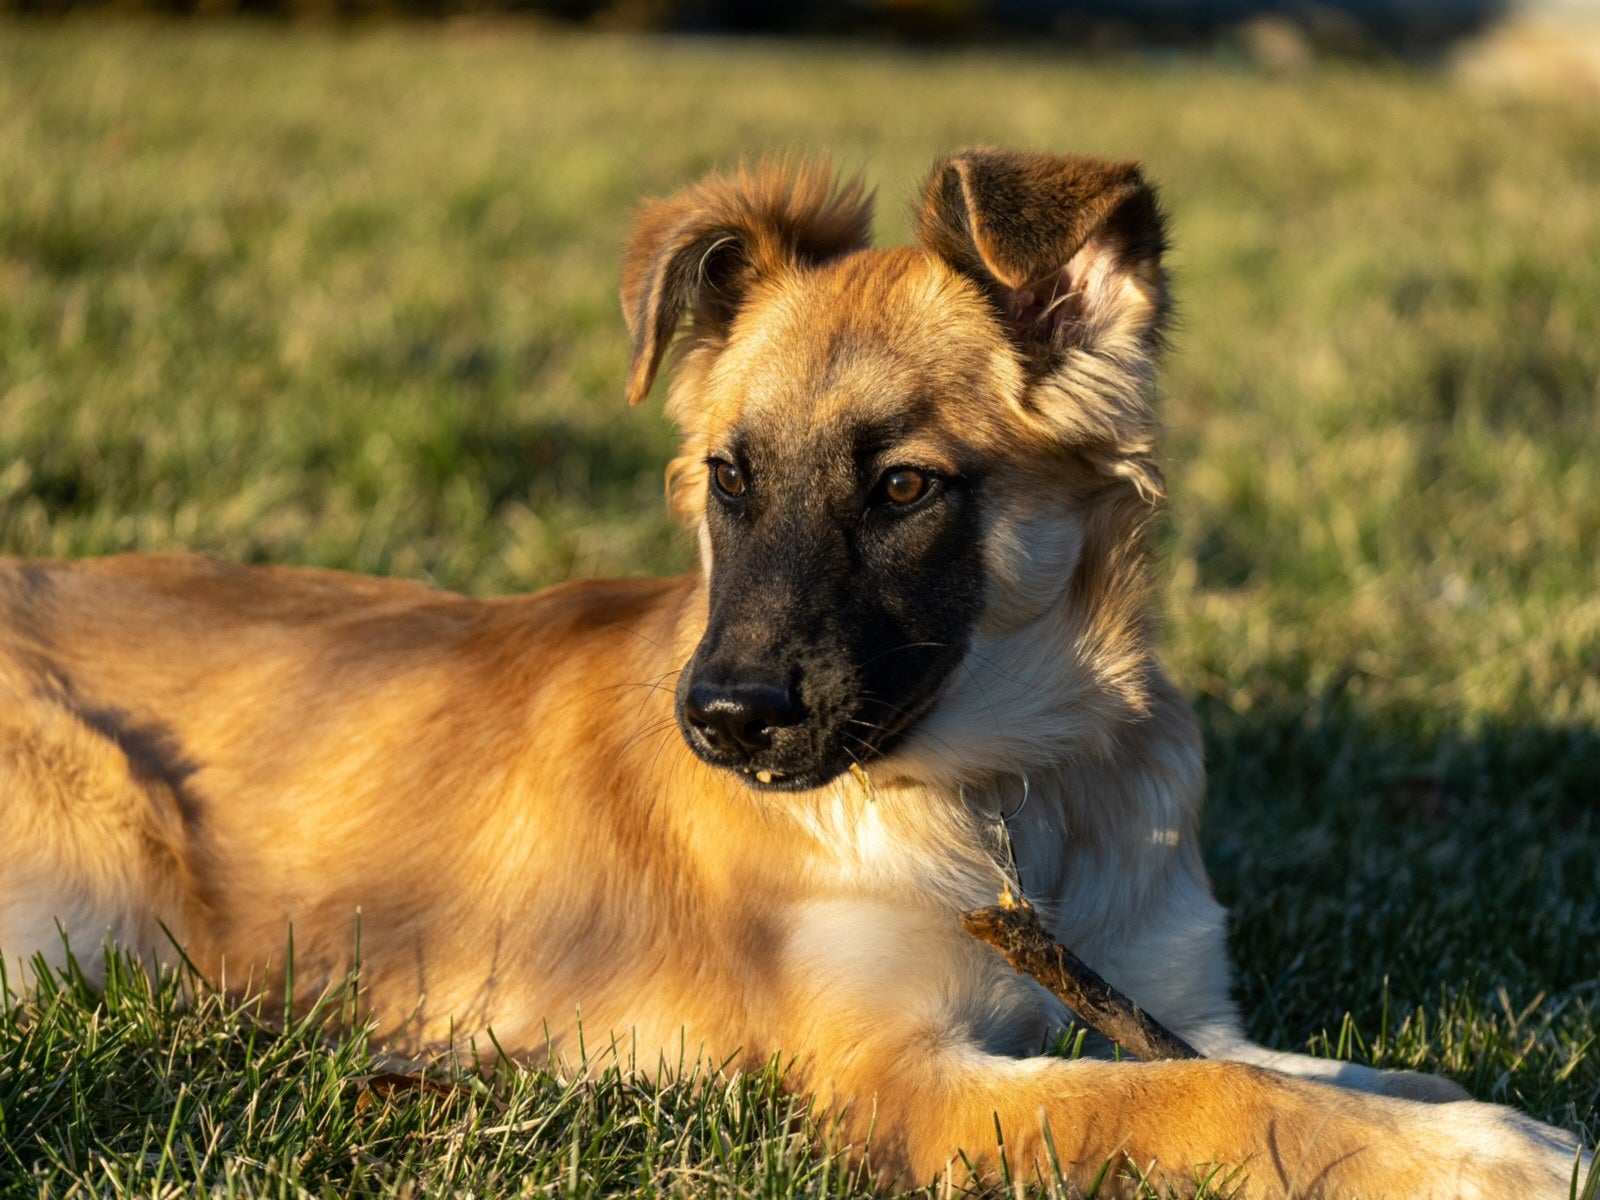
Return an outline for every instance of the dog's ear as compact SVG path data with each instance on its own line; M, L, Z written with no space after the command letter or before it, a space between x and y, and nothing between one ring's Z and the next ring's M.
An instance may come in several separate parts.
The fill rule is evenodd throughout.
M714 175L670 197L646 205L637 215L622 265L621 299L633 346L625 393L633 405L646 397L664 356L687 313L694 338L707 342L723 337L754 281L797 265L820 262L869 244L872 201L859 178L840 183L826 165L783 163L741 169L730 175Z
M1065 348L1156 350L1169 301L1160 259L1165 247L1164 222L1154 195L1135 163L971 149L935 164L917 215L917 235L923 246L975 280L993 297L1028 363L1038 372L1048 371Z
M1164 221L1153 192L1134 163L972 149L937 163L928 181L916 219L921 245L973 280L991 298L1031 382L1028 406L1106 475L1128 480L1144 500L1158 499L1164 489L1155 458L1156 418L1149 397L1169 303L1161 257L1166 246Z

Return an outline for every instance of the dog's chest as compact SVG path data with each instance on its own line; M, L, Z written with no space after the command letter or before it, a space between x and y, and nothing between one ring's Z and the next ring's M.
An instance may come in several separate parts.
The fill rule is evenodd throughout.
M900 895L908 905L927 904L942 908L988 903L1005 881L1003 848L940 795L909 789L865 789L850 783L817 798L797 815L807 843L811 878L831 891Z

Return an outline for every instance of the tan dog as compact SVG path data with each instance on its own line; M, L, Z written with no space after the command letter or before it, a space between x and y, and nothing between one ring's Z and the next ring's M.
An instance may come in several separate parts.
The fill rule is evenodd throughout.
M625 258L622 292L634 349L627 394L641 401L680 330L684 352L669 402L686 444L671 473L676 508L699 530L704 572L675 580L580 582L523 598L475 601L408 583L165 557L5 566L0 579L0 942L10 961L63 956L58 921L81 950L109 936L162 962L175 958L167 929L208 977L277 983L292 922L296 990L309 997L348 970L360 913L363 999L387 1044L423 1053L490 1028L506 1050L575 1056L579 1009L591 1047L615 1031L647 1067L699 1047L714 1060L761 1064L780 1051L846 1143L872 1135L870 1161L886 1180L929 1181L962 1149L993 1171L997 1114L1014 1168L1042 1170L1047 1124L1067 1178L1080 1186L1123 1156L1181 1189L1211 1163L1243 1165L1248 1196L1565 1196L1575 1143L1511 1111L1463 1101L1454 1084L1266 1051L1245 1041L1229 993L1222 911L1211 897L1196 844L1204 771L1193 717L1151 655L1147 528L1160 500L1151 387L1167 300L1161 217L1134 165L978 151L938 163L926 185L915 247L868 249L868 200L813 168L780 168L714 178L642 211ZM956 911L991 901L1006 877L993 813L1016 811L1011 821L1020 880L1065 942L1211 1059L1154 1065L1035 1057L1069 1014L960 929Z

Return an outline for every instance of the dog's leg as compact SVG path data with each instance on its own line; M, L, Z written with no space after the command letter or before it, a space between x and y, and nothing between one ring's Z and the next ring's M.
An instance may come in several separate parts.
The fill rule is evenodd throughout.
M1388 1070L1264 1048L1248 1040L1231 993L1231 977L1226 940L1226 914L1185 860L1176 856L1170 866L1173 876L1161 890L1165 902L1136 909L1138 924L1110 922L1083 934L1064 921L1058 933L1064 943L1075 946L1094 967L1205 1056L1252 1064L1348 1089L1438 1103L1468 1099L1470 1094L1451 1080L1410 1071Z
M915 1042L890 1056L894 1085L876 1090L875 1116L885 1165L913 1183L940 1173L958 1145L997 1174L996 1121L1003 1136L1009 1171L1024 1178L1050 1178L1057 1162L1065 1182L1086 1188L1109 1159L1128 1164L1180 1190L1211 1173L1222 1180L1238 1167L1249 1181L1236 1195L1254 1197L1554 1197L1565 1196L1576 1147L1571 1140L1507 1109L1467 1103L1448 1110L1394 1098L1351 1093L1245 1064L1215 1061L1132 1064L999 1059L958 1044L917 1064Z
M1056 937L1145 1009L1208 1057L1243 1062L1358 1091L1436 1102L1463 1100L1469 1095L1452 1081L1408 1071L1391 1071L1263 1048L1247 1039L1232 994L1225 911L1212 896L1195 844L1204 780L1197 729L1186 704L1164 677L1151 686L1156 715L1129 761L1078 767L1066 783L1066 796L1094 796L1100 808L1129 818L1120 831L1122 853L1113 857L1069 838L1053 842L1047 830L1039 831L1023 876L1044 882L1042 912ZM1058 843L1065 853L1058 863L1049 852Z
M46 970L59 971L67 965L69 953L92 986L104 985L103 946L113 945L141 953L150 967L175 955L156 915L158 894L170 891L173 881L170 863L163 882L150 857L159 844L163 813L172 800L135 777L121 749L52 702L23 697L0 686L0 702L10 709L0 719L0 849L0 947L9 987L19 992L31 986L36 958L42 957ZM178 910L174 901L164 906L170 914Z
M1139 927L1119 930L1116 938L1095 937L1096 968L1208 1057L1248 1063L1352 1090L1437 1103L1469 1099L1469 1093L1450 1079L1411 1071L1378 1069L1358 1064L1269 1049L1249 1041L1230 993L1230 972L1226 941L1225 913L1196 878L1178 878L1167 890L1168 904L1148 911Z
M815 1092L834 1121L834 1140L859 1148L870 1132L869 1161L884 1177L915 1185L937 1176L963 1151L990 1176L998 1175L997 1117L1011 1173L1049 1179L1054 1157L1066 1182L1086 1189L1108 1160L1150 1171L1182 1191L1215 1166L1242 1167L1250 1181L1238 1195L1253 1197L1555 1197L1565 1195L1576 1146L1572 1138L1506 1109L1468 1102L1444 1108L1390 1096L1366 1095L1238 1062L1203 1060L1144 1064L1010 1057L1022 1029L1045 1012L1037 993L985 947L950 939L944 913L908 914L903 908L858 901L809 907L797 917L787 955L785 999L773 1022L797 1056L798 1083Z

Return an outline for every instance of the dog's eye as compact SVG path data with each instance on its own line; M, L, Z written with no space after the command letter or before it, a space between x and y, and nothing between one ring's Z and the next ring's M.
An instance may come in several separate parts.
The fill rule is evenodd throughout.
M716 460L711 464L713 481L720 492L731 498L737 498L743 495L746 489L745 479L741 470L733 464L722 460Z
M925 496L932 485L931 477L920 471L909 468L897 468L885 473L880 485L883 496L890 503L897 506L907 506L915 503Z

